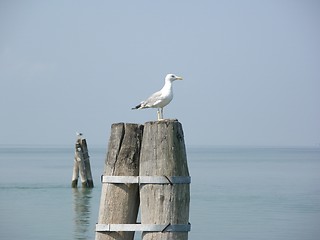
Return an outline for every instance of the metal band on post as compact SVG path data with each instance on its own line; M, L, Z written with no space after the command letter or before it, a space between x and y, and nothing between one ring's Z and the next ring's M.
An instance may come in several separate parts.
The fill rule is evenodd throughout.
M190 223L188 224L96 224L96 232L107 232L126 231L133 231L154 232L187 232L191 230L191 225Z
M171 184L169 185L176 184L190 184L191 182L191 177L189 176L169 176L171 177L165 176L101 176L101 183L128 184Z

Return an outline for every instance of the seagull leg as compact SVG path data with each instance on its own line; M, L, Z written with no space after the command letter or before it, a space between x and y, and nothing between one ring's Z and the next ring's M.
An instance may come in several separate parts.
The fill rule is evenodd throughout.
M159 114L158 121L160 121L164 120L163 117L163 108L160 108L159 110Z
M163 117L163 108L159 108L157 109L158 121L160 121L164 120Z

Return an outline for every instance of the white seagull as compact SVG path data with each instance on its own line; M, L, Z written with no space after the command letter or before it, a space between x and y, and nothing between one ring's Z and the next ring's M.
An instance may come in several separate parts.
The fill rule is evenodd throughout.
M172 83L173 81L177 80L181 80L184 78L174 75L176 74L167 74L165 78L165 83L162 89L161 90L154 93L147 99L146 100L141 102L140 104L133 108L132 109L156 108L157 108L157 112L158 120L163 120L163 108L170 103L173 98Z
M80 139L82 138L83 134L84 133L78 132L76 132L77 138Z

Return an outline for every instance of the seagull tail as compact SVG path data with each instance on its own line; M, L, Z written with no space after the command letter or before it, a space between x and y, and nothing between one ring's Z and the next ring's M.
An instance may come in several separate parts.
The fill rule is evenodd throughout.
M141 104L140 104L136 106L130 109L133 109L131 110L139 109L141 106Z

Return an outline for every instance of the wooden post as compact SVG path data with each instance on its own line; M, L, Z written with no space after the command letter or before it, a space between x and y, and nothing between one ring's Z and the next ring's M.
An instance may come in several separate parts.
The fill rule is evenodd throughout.
M79 164L79 170L80 176L82 187L84 187L84 188L88 186L87 182L87 178L86 173L84 159L83 153L81 145L81 141L78 141L76 144L76 158Z
M118 123L111 126L111 135L109 140L107 157L105 163L104 176L139 176L139 161L143 125ZM102 188L99 213L98 224L132 224L136 223L139 205L139 188L138 184L116 184L104 183ZM96 232L96 240L115 240L131 240L134 236L134 232Z
M140 158L140 176L189 176L185 146L182 125L176 120L162 120L164 121L147 122L144 126L143 137ZM140 184L141 220L141 224L188 224L189 220L190 184ZM167 240L171 239L180 240L188 240L188 232L142 232L142 240Z
M90 163L87 146L86 141L85 139L79 138L78 138L76 143L75 146L75 153L74 164L72 180L72 187L76 189L78 181L79 175L80 172L81 183L82 181L82 187L87 188L92 188L94 187L93 182L91 171Z
M84 165L85 173L87 179L87 183L86 186L90 188L92 188L94 187L92 175L91 170L90 161L88 151L86 140L87 139L81 139L81 143L80 143L82 151L82 153L84 161Z
M72 188L77 188L78 181L79 175L79 161L77 159L77 150L75 150L74 165L73 170L72 181L72 185L71 183Z

